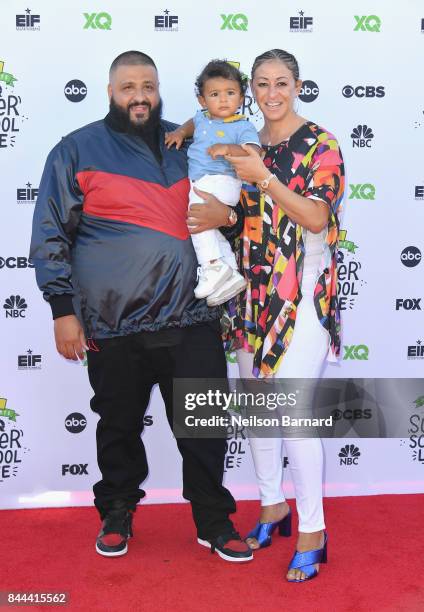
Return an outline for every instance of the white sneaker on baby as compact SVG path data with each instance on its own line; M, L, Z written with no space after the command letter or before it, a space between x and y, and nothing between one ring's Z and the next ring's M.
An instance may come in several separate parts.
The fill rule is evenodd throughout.
M247 287L247 283L243 276L237 270L232 270L232 275L223 285L207 297L207 305L211 307L222 304L234 297Z
M232 277L232 270L223 260L218 260L214 263L209 263L201 266L199 281L194 291L195 297L199 299L205 298L221 287L226 280Z

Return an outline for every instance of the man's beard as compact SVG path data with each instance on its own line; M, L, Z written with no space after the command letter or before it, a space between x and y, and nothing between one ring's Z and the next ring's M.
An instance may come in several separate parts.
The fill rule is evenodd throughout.
M143 105L147 106L149 110L148 118L145 121L136 123L130 120L130 110L132 106L136 106L141 104L138 100L125 109L117 104L113 98L110 99L109 113L114 123L123 131L127 133L141 137L155 132L159 125L162 114L162 99L160 98L158 103L153 109L149 102L143 102Z

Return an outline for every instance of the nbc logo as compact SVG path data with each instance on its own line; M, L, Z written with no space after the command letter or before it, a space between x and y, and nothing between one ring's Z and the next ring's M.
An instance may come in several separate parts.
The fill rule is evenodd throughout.
M5 300L3 307L5 310L5 314L6 318L25 318L25 311L28 307L26 303L24 298L19 295L12 295Z
M353 444L348 444L342 447L338 455L340 458L340 465L358 465L358 459L361 454L358 447Z
M352 142L352 146L362 148L366 147L370 149L372 140L374 137L374 135L371 128L364 124L365 125L359 125L353 129L351 134Z

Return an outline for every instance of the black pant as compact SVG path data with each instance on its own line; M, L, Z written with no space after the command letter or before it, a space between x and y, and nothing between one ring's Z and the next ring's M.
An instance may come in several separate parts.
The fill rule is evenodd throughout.
M106 340L95 340L100 351L88 351L88 370L90 382L95 394L91 401L91 408L101 416L97 426L97 459L103 479L94 485L95 504L102 518L114 500L124 500L131 509L146 494L139 487L149 473L144 445L140 436L143 430L143 417L148 406L153 385L158 383L165 404L168 421L172 427L172 406L173 378L226 378L226 362L219 331L215 322L183 328L178 344L170 346L152 346L155 332L134 334ZM199 538L210 539L232 530L233 526L228 514L235 512L235 502L231 494L222 484L226 446L226 439L178 439L177 444L183 459L183 496L191 502L193 515Z

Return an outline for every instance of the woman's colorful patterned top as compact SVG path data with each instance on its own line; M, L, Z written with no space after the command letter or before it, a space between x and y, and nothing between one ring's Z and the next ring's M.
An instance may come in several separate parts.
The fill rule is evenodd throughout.
M241 199L245 213L244 231L241 243L241 265L248 282L247 291L237 300L229 304L229 350L241 348L254 353L254 363L253 374L258 377L271 376L278 368L293 335L297 307L302 297L300 290L303 270L305 229L291 221L281 208L275 204L269 196L260 193L255 186L244 184ZM337 295L337 245L339 230L339 216L344 190L344 168L342 156L337 142L333 135L311 122L306 122L287 140L275 146L265 146L264 164L290 189L302 196L322 200L329 204L330 212L324 248L314 292L314 301L319 320L330 336L330 358L336 359L340 351L340 317Z

